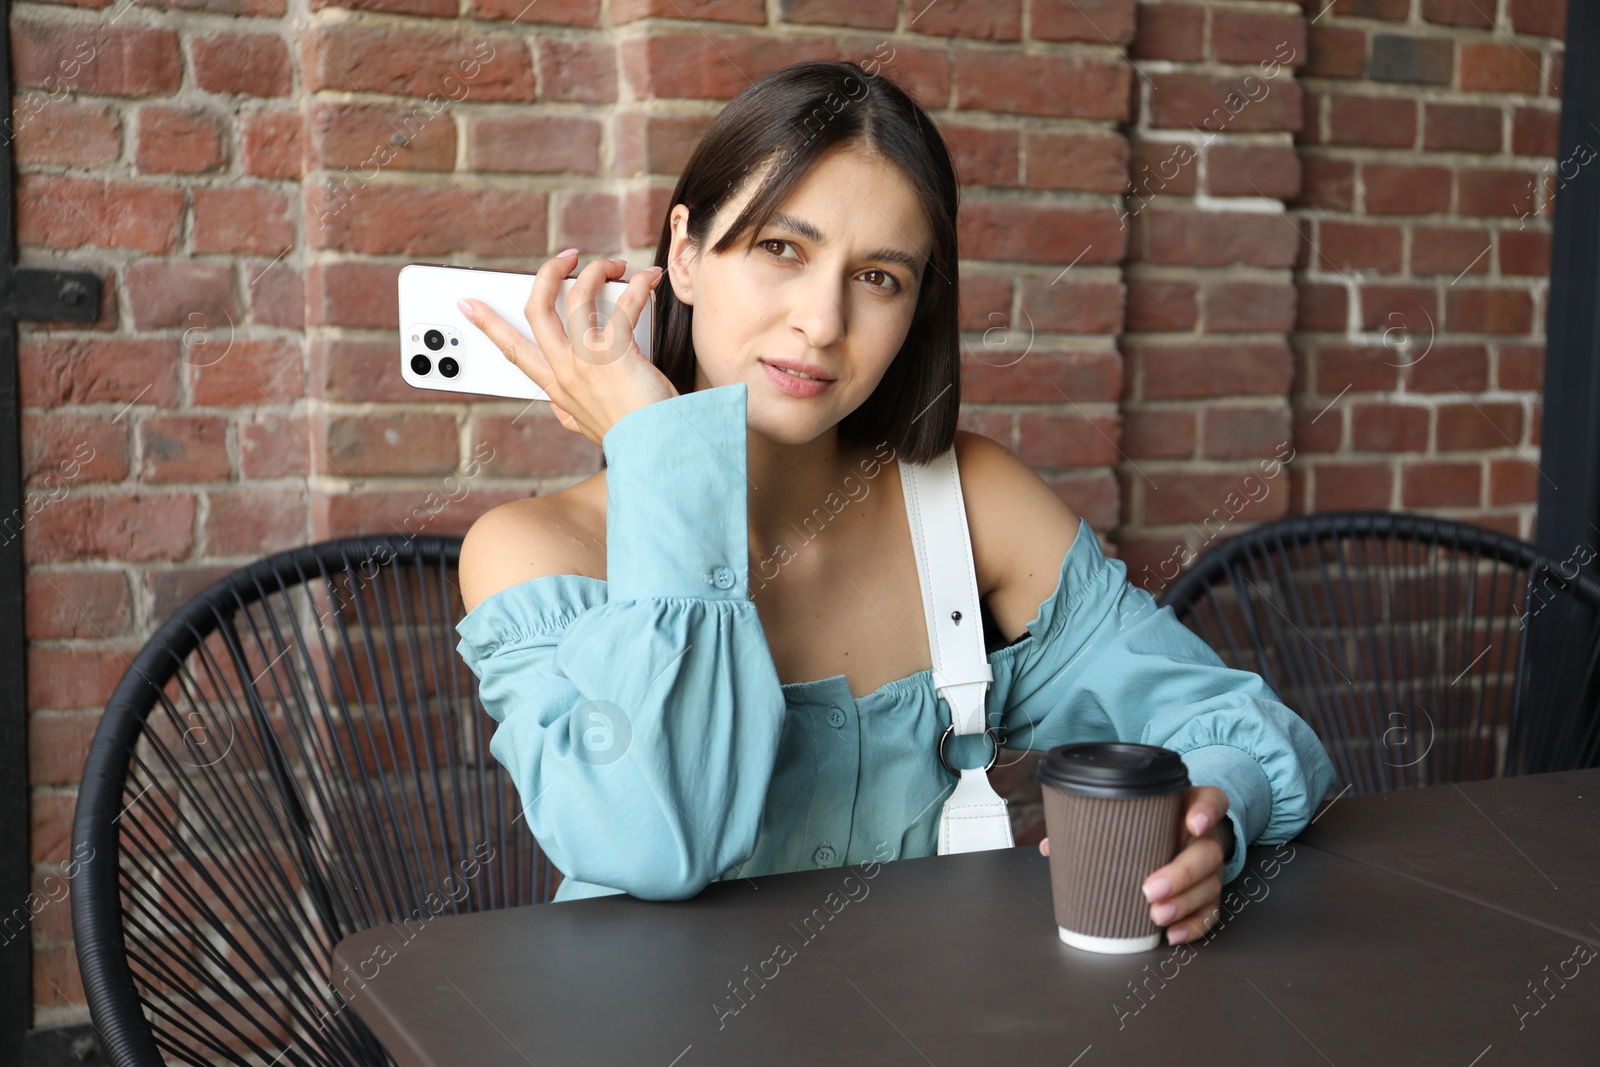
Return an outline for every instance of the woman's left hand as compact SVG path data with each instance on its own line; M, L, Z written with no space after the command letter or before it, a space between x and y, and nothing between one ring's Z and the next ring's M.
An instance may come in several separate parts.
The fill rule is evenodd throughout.
M1218 920L1224 848L1217 829L1224 821L1229 804L1227 795L1216 786L1189 787L1184 796L1184 843L1172 861L1149 875L1141 887L1151 905L1150 914L1152 921L1167 928L1168 942L1174 944L1195 940L1207 932ZM1041 854L1049 855L1047 838L1040 842Z

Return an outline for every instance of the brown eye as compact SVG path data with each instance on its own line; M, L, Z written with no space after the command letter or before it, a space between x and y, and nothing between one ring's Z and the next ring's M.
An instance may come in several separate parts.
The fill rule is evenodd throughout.
M884 284L873 284L873 287L881 288L889 292L898 292L900 288L899 281L887 272L876 268L863 272L862 276L877 275L882 277Z
M780 259L782 248L786 246L787 242L780 239L768 239L761 242L761 247ZM772 252L769 246L778 246L778 252Z

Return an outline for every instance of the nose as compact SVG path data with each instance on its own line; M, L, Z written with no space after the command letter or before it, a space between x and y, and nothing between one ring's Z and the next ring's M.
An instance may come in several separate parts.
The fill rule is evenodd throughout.
M790 315L791 324L803 335L809 347L819 350L831 347L842 339L845 329L845 294L843 286L831 272L816 270L810 279L793 290L794 305Z

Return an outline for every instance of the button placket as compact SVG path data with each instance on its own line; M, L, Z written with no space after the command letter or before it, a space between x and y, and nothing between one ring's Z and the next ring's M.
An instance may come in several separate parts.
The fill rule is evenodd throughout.
M846 853L853 828L860 767L860 733L848 727L853 714L858 714L846 683L840 682L837 689L823 695L811 714L818 761L816 787L820 803L809 822L811 861L820 868L840 863Z

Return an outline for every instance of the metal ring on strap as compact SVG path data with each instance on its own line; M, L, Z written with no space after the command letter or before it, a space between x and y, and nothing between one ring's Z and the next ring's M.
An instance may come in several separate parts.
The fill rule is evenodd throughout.
M959 778L961 773L950 766L945 755L945 743L956 727L953 723L946 727L940 738L938 745L938 757L945 770L953 776ZM985 732L993 743L993 751L989 763L982 769L986 772L995 765L1001 745L997 729L993 726L987 726Z

